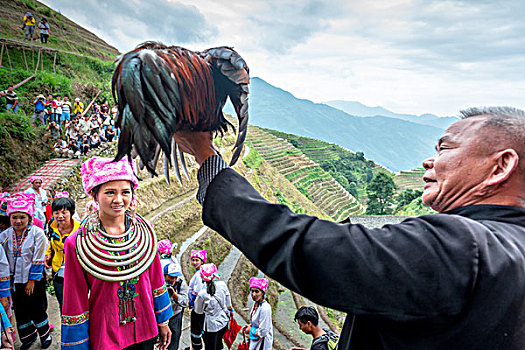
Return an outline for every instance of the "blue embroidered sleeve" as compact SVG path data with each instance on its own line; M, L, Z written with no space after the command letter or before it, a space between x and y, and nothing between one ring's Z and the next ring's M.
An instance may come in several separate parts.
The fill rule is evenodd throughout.
M90 350L89 331L89 311L76 316L62 316L61 339L61 350Z
M173 312L172 308L171 303L167 289L165 285L157 289L153 290L153 298L154 308L157 324L163 323L169 320L173 316Z
M250 329L249 335L249 339L252 340L258 340L259 338L256 333L258 328L252 326Z
M1 325L1 331L3 331L8 328L12 327L12 326L8 317L4 309L1 303L0 305L0 309Z
M37 281L41 280L43 272L44 266L43 261L41 262L37 262L33 261L30 267L28 279Z
M8 277L0 277L0 297L6 297L10 296L10 278Z

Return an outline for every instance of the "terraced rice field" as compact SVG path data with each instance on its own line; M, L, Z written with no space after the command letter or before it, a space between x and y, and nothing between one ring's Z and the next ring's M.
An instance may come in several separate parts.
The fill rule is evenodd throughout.
M302 192L306 194L313 203L328 214L334 221L342 221L350 215L357 215L365 213L365 208L322 168L289 142L273 135L254 126L250 126L250 130L247 139L262 157L280 172ZM325 157L337 157L336 153L327 146L323 149L312 143L305 152L311 152L319 155L321 151Z
M402 171L394 177L394 182L398 187L398 191L400 192L407 189L419 190L423 190L424 183L422 179L425 172L424 168L411 169L413 170Z

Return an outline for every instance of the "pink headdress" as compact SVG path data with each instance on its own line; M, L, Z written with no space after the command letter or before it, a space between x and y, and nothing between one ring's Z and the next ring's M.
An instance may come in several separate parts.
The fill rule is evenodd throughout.
M249 288L257 288L261 290L262 292L266 294L267 289L268 285L268 280L265 278L261 278L251 277L249 281Z
M171 252L173 245L168 239L164 239L158 242L158 253L161 255L167 255L171 254Z
M117 162L113 162L111 158L96 157L92 157L82 164L81 171L82 183L85 191L88 195L94 187L107 182L121 180L127 180L133 183L135 190L138 186L138 181L135 175L136 173L136 167L134 161L129 162L127 158L124 158Z
M27 214L31 217L33 217L35 210L35 195L27 193L16 193L9 197L7 205L7 209L6 214L9 215L16 212L22 212Z
M36 181L40 181L43 182L43 177L41 176L31 176L30 179L30 183L32 183Z
M191 258L199 258L204 262L202 263L206 263L207 257L207 251L205 250L192 250L191 253Z
M208 264L206 264L202 265L200 269L200 273L202 280L207 281L211 281L215 279L218 279L220 275L217 272L217 267L212 263Z
M66 191L62 192L56 192L54 199L63 198L68 198L70 197L68 192Z

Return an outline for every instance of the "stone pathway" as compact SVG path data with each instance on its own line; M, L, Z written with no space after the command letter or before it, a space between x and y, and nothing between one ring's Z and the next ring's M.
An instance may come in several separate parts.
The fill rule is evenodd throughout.
M30 186L30 177L36 175L44 177L42 187L47 190L52 188L61 179L67 179L71 174L80 161L79 159L56 158L49 161L43 166L22 180L12 189L11 193L22 192Z

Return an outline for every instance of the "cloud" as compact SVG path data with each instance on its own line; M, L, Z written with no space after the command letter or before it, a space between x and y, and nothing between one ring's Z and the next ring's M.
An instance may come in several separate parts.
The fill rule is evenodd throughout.
M126 51L134 47L141 42L148 40L158 40L168 44L181 45L206 41L215 36L217 32L217 28L206 20L204 16L197 7L177 2L170 2L159 0L137 0L133 1L121 0L102 1L98 0L71 1L67 0L48 0L44 2L56 10L60 11L75 21L82 19L81 24L98 33L104 33L104 39L122 51Z
M304 43L315 34L326 30L329 26L329 20L339 16L338 7L338 3L315 0L301 1L302 2L273 0L275 1L258 2L255 10L247 16L247 30L252 33L254 39L260 47L270 52L275 52L281 54L286 53L291 49L301 43Z

